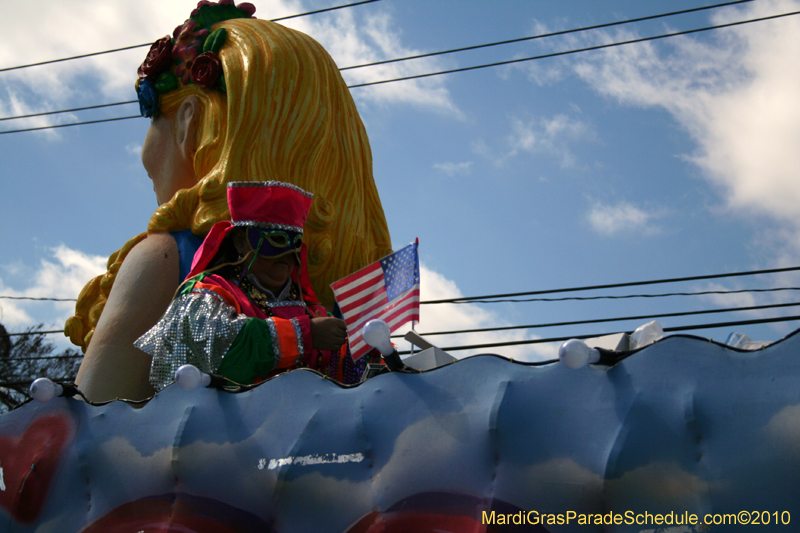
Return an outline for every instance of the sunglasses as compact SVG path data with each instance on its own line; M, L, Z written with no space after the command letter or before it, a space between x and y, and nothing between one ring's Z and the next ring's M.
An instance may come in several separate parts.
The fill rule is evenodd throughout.
M263 230L256 228L248 228L247 233L249 243L253 250L257 251L258 255L268 257L275 257L293 251L300 251L302 244L302 233L290 232L279 230Z

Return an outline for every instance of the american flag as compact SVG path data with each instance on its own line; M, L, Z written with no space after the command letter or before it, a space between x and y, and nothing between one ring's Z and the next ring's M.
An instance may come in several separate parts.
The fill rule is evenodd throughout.
M419 321L419 307L420 279L417 241L404 248L330 285L347 325L351 355L354 360L364 356L371 348L362 338L361 330L366 322L371 319L380 319L386 322L392 331L411 320Z

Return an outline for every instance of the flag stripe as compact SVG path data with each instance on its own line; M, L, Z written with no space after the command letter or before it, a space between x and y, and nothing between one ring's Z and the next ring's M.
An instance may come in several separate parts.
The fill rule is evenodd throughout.
M374 308L364 312L359 317L350 317L348 320L352 326L353 329L358 329L367 321L371 318L380 318L374 312ZM389 312L390 312L397 307L404 304L404 300L399 300L389 307L380 312L380 317ZM419 301L419 293L417 288L416 297L417 306Z
M378 271L382 271L379 261L363 268L344 278L331 284L332 289L337 293L341 293L350 290L355 285L360 285L363 283L363 279Z
M368 320L375 317L385 305L385 296L384 294L382 300L376 303L356 316L346 317L346 322L348 322L348 330L352 329L354 331L358 330Z
M371 270L367 272L360 279L339 287L332 287L338 296L337 300L343 303L354 294L362 290L365 286L373 284L377 282L377 278L383 278L383 270L378 263L377 268L367 267Z
M363 290L354 294L349 298L345 300L338 300L341 309L343 313L352 313L352 310L360 307L370 300L374 298L376 294L384 295L384 299L388 304L388 298L386 295L385 285L382 277L375 283L368 286Z
M419 317L418 301L419 303L418 297L415 299L410 299L405 305L392 309L390 313L385 314L383 319L390 327L402 325L397 322L404 317L409 317L414 316Z
M386 300L385 295L382 295L382 299L356 315L346 317L346 322L348 322L348 329L352 328L354 330L358 329L367 321L371 318L375 317L386 304Z

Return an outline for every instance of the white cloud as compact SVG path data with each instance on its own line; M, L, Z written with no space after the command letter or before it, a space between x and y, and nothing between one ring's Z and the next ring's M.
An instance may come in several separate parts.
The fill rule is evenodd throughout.
M18 87L7 86L5 92L8 98L0 99L0 117L22 116L50 111L54 110L53 105L39 101L32 103L28 103L25 97L21 95ZM51 115L49 115L19 119L4 123L4 131L10 130L45 127L56 123L74 119L74 114L61 114L58 121ZM52 140L60 139L60 132L56 129L45 129L34 133Z
M732 307L747 307L759 304L756 300L755 294L746 292L740 293L731 293L729 292L741 289L744 287L735 285L727 286L717 283L709 282L691 289L697 292L727 292L727 294L711 294L703 295L700 297L709 302L715 307L723 308ZM744 313L753 316L760 316L771 315L772 313L768 311L752 311Z
M627 202L622 201L614 205L606 205L598 202L592 207L587 217L592 229L601 234L610 236L625 233L653 234L659 230L651 224L652 220L661 216L659 213L647 212Z
M525 121L517 117L511 117L511 133L505 138L506 146L501 150L502 154L498 156L483 140L479 140L472 146L475 152L493 161L498 166L505 164L508 160L524 152L534 154L542 154L556 158L562 168L572 168L578 164L578 160L571 148L572 144L579 142L593 141L596 137L594 130L589 124L577 118L570 117L564 114L558 114L551 117L544 117Z
M486 310L476 304L431 304L421 306L420 315L420 322L415 329L427 340L438 347L460 346L535 339L541 338L524 330L517 330L456 334L425 337L425 332L435 332L508 326L512 325L495 312ZM557 345L528 344L515 346L453 351L451 355L458 358L483 353L494 353L522 361L537 361L557 358ZM463 297L455 282L421 264L421 299L425 301ZM408 344L401 340L397 343L400 350L408 350ZM410 324L398 332L405 333L410 329Z
M440 171L448 176L452 177L456 175L466 175L471 172L472 162L467 162L455 163L453 162L437 163L433 165L433 168Z
M132 156L140 157L142 150L142 143L130 143L125 146L126 153Z
M500 71L502 76L511 71L521 71L527 74L529 80L540 86L548 86L560 81L570 73L570 59L566 57L555 57L542 60L527 61L513 64ZM533 51L529 51L523 54L519 53L514 57L519 59L547 53L559 50L564 50L577 47L578 39L575 35L563 35L556 38L540 39L529 41ZM572 27L574 23L565 19L559 20L557 26L549 26L534 18L529 35L544 35Z
M17 289L12 288L0 277L0 294L7 296L23 296L43 298L76 298L88 280L105 272L107 257L93 256L62 245L51 249L52 259L42 259L38 268L33 270L20 270L17 264L2 269L14 278L25 276L20 283L14 283ZM58 302L0 299L0 307L2 314L0 320L9 329L21 329L40 323L46 324L46 329L58 329L74 312L75 302Z
M797 36L800 32L800 19L790 17L746 25L715 31L709 44L698 38L680 37L658 46L651 43L623 46L589 56L575 66L578 74L600 92L628 105L661 108L669 112L696 142L697 150L687 158L702 170L706 178L721 189L730 208L767 215L796 227L800 226L800 184L795 171L800 165L800 99L800 72L796 68L800 58ZM745 7L720 11L712 19L714 24L797 10L800 2L792 0L771 0L749 4ZM669 53L658 52L662 46L672 47ZM615 40L632 36L621 31Z
M10 66L72 56L149 42L172 31L175 26L184 20L197 3L191 0L184 0L166 3L155 0L144 0L134 3L87 0L72 4L36 0L24 2L15 2L5 6L6 36L0 44L0 65ZM74 96L72 80L88 77L98 77L99 83L97 96L110 96L131 95L136 68L146 54L146 47L134 50L3 73L22 82L33 92L46 96L48 101L59 102Z

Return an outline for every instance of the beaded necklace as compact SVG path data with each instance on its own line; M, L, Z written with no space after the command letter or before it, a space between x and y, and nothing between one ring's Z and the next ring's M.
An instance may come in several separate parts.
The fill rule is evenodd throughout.
M238 271L236 276L240 287L250 300L256 306L269 318L273 316L272 307L276 302L261 290L246 276L242 277ZM294 283L290 281L291 285L286 300L298 302L302 300L299 289Z

